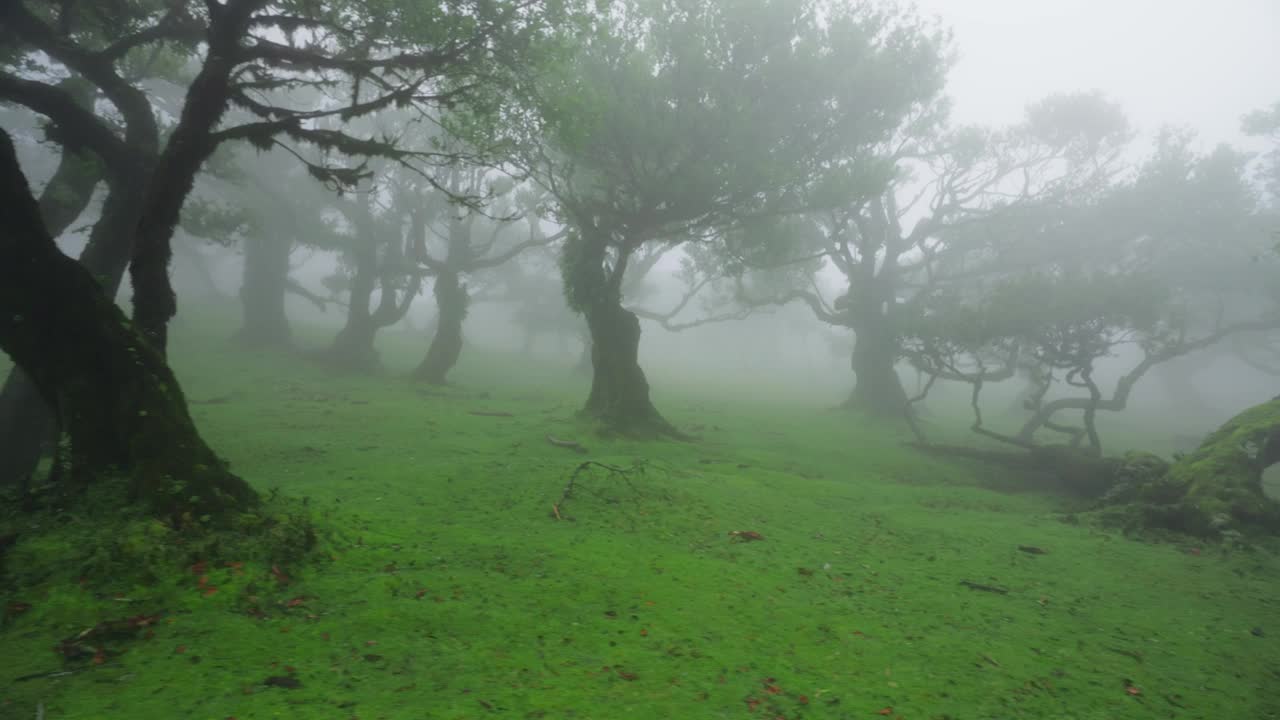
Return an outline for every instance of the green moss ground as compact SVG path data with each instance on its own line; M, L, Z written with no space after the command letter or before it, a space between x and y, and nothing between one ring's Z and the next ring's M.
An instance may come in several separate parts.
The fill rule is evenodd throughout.
M34 587L0 598L32 605L0 626L0 718L49 718L209 719L722 718L954 718L1280 718L1280 563L1271 554L1139 542L1060 520L1061 501L1032 493L995 492L979 469L914 455L891 430L823 409L821 393L777 387L739 393L655 374L656 401L674 423L701 436L696 443L640 443L596 437L573 417L586 385L563 369L467 352L455 386L429 390L400 379L339 377L294 356L246 353L214 341L182 339L174 360L207 439L255 486L306 499L324 534L316 562L288 568L286 585L250 557L243 567L180 568L149 583L123 588L102 577L80 584L83 568L55 563L90 525L77 521L10 558L51 558ZM63 667L53 645L101 620L158 611L163 619L96 665L82 662L73 675L14 682L13 678ZM628 483L600 472L582 478L560 521L551 514L573 468L584 459L647 469ZM420 347L392 343L387 355L393 371L408 369ZM545 434L581 440L592 452L584 457L547 444ZM300 688L265 687L265 677L292 675ZM734 530L757 530L763 542L730 542ZM962 581L1006 588L1007 595L969 589ZM1018 551L1019 544L1045 548L1043 556Z

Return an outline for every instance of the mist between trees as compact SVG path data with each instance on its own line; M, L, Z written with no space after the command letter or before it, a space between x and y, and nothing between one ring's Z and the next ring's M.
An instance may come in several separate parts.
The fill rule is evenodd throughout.
M244 319L234 341L254 348L303 349L306 360L357 373L386 372L375 344L382 333L414 333L429 343L411 378L440 385L469 354L500 348L578 367L592 379L581 411L606 432L673 442L692 439L661 413L662 384L709 376L742 389L794 386L815 409L836 406L909 428L922 450L1084 466L1126 501L1162 508L1150 520L1199 534L1228 527L1276 527L1276 504L1262 493L1261 472L1280 454L1279 423L1264 416L1280 371L1280 103L1242 117L1242 130L1268 148L1261 153L1205 144L1177 124L1140 139L1119 104L1098 91L1051 91L1005 127L970 126L953 120L946 82L958 48L942 24L895 6L788 0L565 2L171 2L49 3L15 0L0 7L4 147L0 253L0 346L15 364L0 395L0 483L28 485L44 452L57 449L54 482L83 487L109 468L128 470L133 495L176 524L253 504L257 494L203 442L164 355L181 305L238 296ZM1201 437L1240 411L1255 407L1245 458L1229 472L1201 457L1141 480L1129 477L1105 429L1142 421L1141 409L1182 417L1168 432ZM298 323L332 333L324 344L299 339ZM973 433L937 431L945 416Z

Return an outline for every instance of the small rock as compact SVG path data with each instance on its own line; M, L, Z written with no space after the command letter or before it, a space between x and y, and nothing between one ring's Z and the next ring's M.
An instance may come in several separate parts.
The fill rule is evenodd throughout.
M1258 637L1263 637L1265 634L1263 629L1259 626L1255 626L1250 631L1253 636Z

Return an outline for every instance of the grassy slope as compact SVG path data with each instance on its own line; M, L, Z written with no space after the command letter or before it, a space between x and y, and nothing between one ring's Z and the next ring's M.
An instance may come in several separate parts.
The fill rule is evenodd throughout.
M290 586L273 590L266 619L242 613L245 596L274 584L260 564L208 572L220 592L206 596L189 572L126 594L169 613L154 634L106 663L69 677L9 683L13 677L59 667L50 645L99 619L130 613L74 584L75 567L55 570L33 607L0 630L0 717L31 717L41 701L49 718L564 718L1128 718L1280 718L1280 563L1270 556L1143 544L1054 520L1054 500L980 489L973 470L914 455L883 429L766 392L744 399L656 379L659 405L682 428L702 427L700 443L646 444L594 438L573 417L585 387L559 370L468 354L456 387L431 392L396 378L336 378L293 357L244 354L210 341L188 341L175 360L192 400L225 399L192 406L207 436L255 485L306 497L329 529L325 562L294 570ZM581 439L600 462L648 467L628 483L601 473L583 479L558 522L550 512L579 456L544 442L545 434ZM303 685L300 689L265 688L259 683L289 666ZM730 543L731 530L758 530L764 542ZM1006 596L967 589L960 580L1007 587ZM390 354L395 368L414 360L402 347ZM1018 544L1042 546L1049 554L1025 555ZM509 411L514 417L477 416L470 411Z

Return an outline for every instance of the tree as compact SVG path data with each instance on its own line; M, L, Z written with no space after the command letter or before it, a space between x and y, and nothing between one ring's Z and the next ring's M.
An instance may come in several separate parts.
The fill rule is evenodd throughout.
M1087 195L1108 179L1119 151L1130 136L1121 110L1096 93L1051 96L1028 107L1024 121L1003 130L948 126L946 101L918 107L877 150L894 174L884 191L844 197L838 205L812 216L809 231L818 230L831 267L837 271L845 288L830 302L823 298L813 275L801 275L793 288L774 297L753 297L751 303L803 301L822 322L851 330L856 335L850 363L856 383L844 406L882 417L899 417L908 398L895 366L901 356L900 307L925 284L945 283L946 255L966 252L949 246L956 241L955 229L1015 214L1028 205L1069 201L1072 195ZM972 271L960 270L967 280Z
M484 276L490 299L509 307L509 317L522 333L522 349L525 355L530 355L535 351L539 337L549 337L567 353L571 344L581 341L584 345L576 369L590 373L589 339L581 317L569 309L565 302L562 283L557 276L556 251L549 246L522 253L516 260L499 267Z
M6 229L0 236L0 348L23 368L45 401L58 410L58 419L70 438L73 479L82 484L99 474L117 471L129 472L131 496L149 505L158 516L181 525L201 516L219 514L253 505L258 497L244 481L231 473L202 440L190 417L179 385L161 356L137 334L87 270L61 253L45 228L7 133L0 129L0 225Z
M880 186L884 178L882 164L868 160L868 149L885 140L911 108L935 95L942 83L942 35L909 16L865 7L849 8L815 1L739 0L734 2L635 0L611 5L572 30L577 42L557 67L523 88L523 101L506 124L517 132L518 166L555 198L559 220L570 228L560 261L569 306L584 315L592 338L593 381L583 412L613 430L636 435L679 436L651 403L648 383L638 363L640 320L622 305L622 283L635 253L643 247L718 236L746 217L796 211L802 197L820 183Z
M349 280L347 287L349 294L346 322L327 351L328 359L342 368L371 373L381 366L374 345L377 332L402 320L422 288L422 282L427 273L416 266L413 259L418 237L424 233L428 212L439 212L439 207L415 207L418 197L389 166L377 176L382 182L366 192L333 200L333 205L342 215L348 228L343 257ZM376 289L379 296L375 305L373 298Z
M86 202L89 194L85 173L106 184L107 194L80 261L113 297L129 262L132 235L143 201L143 189L137 179L149 176L158 152L160 131L145 93L125 78L141 71L130 52L131 43L112 44L109 39L134 37L145 13L131 6L128 12L104 13L66 3L58 11L57 26L67 30L61 35L29 12L20 2L0 4L0 43L7 49L0 57L0 99L22 105L47 118L46 132L62 149L61 167L44 194L62 199L60 203L41 202L43 211L72 207L74 193ZM54 432L53 413L39 401L39 394L19 367L9 374L0 395L0 484L25 482L36 466L44 443ZM59 234L73 218L50 213L48 229ZM95 113L99 95L109 103L115 114ZM82 50L77 43L100 45L103 49L95 53ZM72 75L64 80L56 80L58 67ZM75 188L65 183L72 178L80 179ZM175 30L170 39L178 40L183 35Z
M343 239L326 216L333 193L318 183L310 181L294 157L278 149L251 157L239 152L228 158L225 169L217 174L220 187L219 208L232 207L238 223L235 234L243 250L243 271L239 297L242 309L242 321L234 340L249 347L288 347L291 342L292 330L286 311L286 298L290 293L301 297L323 311L328 308L328 300L309 291L291 277L291 259L298 248L329 251L340 248ZM183 227L187 227L192 216L190 202L184 213Z
M365 137L322 124L329 119L348 121L397 106L427 109L483 96L476 88L493 81L541 24L541 13L520 3L497 5L479 0L445 5L399 4L371 6L357 2L310 3L291 0L238 0L160 3L126 0L105 11L97 4L66 2L50 5L13 0L0 4L0 24L7 72L0 72L0 96L47 116L65 137L73 137L98 156L121 192L110 192L94 232L103 242L91 242L83 260L92 271L99 257L108 277L123 271L127 260L133 288L134 323L154 349L163 354L176 302L169 279L170 241L183 206L204 163L222 143L244 139L259 148L280 147L299 156L315 179L349 186L367 175L358 160L376 156L404 163L432 158L431 151L399 148L394 138ZM161 147L158 115L139 83L166 48L185 58L204 50L181 107ZM98 115L77 104L74 97L49 79L64 74L84 78L100 92L112 110ZM297 146L307 146L350 163L305 159ZM308 103L309 89L330 99L321 107ZM28 357L18 365L23 368L54 360ZM123 119L123 133L111 122L116 114Z
M1101 194L1069 205L1049 204L962 230L968 237L952 240L953 247L966 249L963 267L978 268L982 283L936 283L912 301L906 356L931 378L966 382L972 387L973 430L988 437L1036 451L1038 433L1045 429L1067 435L1070 447L1083 447L1094 457L1103 453L1095 415L1125 410L1132 389L1152 368L1243 333L1280 329L1280 315L1267 300L1270 285L1265 264L1256 262L1265 237L1255 191L1247 181L1245 157L1225 146L1204 154L1192 153L1187 134L1166 131L1158 140L1155 153L1129 177ZM980 405L982 388L1012 378L1016 367L1031 367L1035 384L1026 401L1026 417L1017 433L1000 433L984 426ZM1109 359L1115 379L1109 391L1100 384L1099 367Z
M433 249L425 237L415 238L419 243L415 257L433 276L433 294L437 307L437 321L427 353L413 373L415 379L442 385L460 357L463 344L463 325L471 299L465 280L466 276L503 265L531 248L545 247L561 238L564 232L546 236L535 210L541 198L530 192L518 193L512 188L506 192L519 207L519 211L500 206L501 197L494 198L493 185L501 182L510 185L509 179L495 180L487 178L481 168L457 169L452 173L451 192L463 196L491 196L488 211L498 217L484 218L476 208L456 207L443 214L438 231L427 224L427 229L442 239L443 253ZM527 227L524 239L509 240L503 236Z
M261 148L283 146L285 139L348 157L420 158L423 154L401 149L390 139L362 137L318 124L328 118L351 120L394 107L458 102L496 64L493 43L498 37L516 44L531 15L518 6L495 7L487 3L438 6L411 4L372 9L361 3L335 2L324 5L270 0L230 0L200 4L180 2L158 7L142 2L129 4L132 31L101 48L87 46L100 37L59 33L56 27L74 27L81 9L77 3L64 3L47 19L32 11L20 0L5 4L0 23L22 42L99 85L115 106L153 131L157 124L143 92L116 73L115 63L139 48L165 42L203 43L205 52L176 121L150 172L132 175L148 179L134 229L130 271L134 289L134 321L162 352L165 346L165 326L177 308L167 276L169 242L186 198L203 163L222 142L246 140ZM11 97L41 112L57 103L44 83L13 78ZM362 168L307 162L317 179L351 185L365 174ZM339 90L346 97L322 107L294 104L292 95L302 90ZM123 151L110 129L87 121L75 131L101 136L99 145ZM253 119L228 125L222 122L232 107Z

